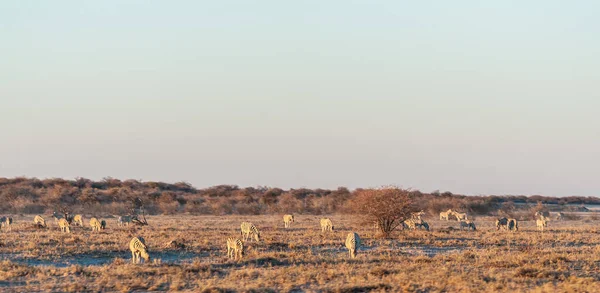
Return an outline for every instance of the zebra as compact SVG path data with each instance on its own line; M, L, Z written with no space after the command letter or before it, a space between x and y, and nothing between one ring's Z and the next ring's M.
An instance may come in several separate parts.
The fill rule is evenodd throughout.
M228 258L231 258L238 259L238 254L240 259L243 257L244 252L244 248L242 240L235 238L231 237L227 239L227 252Z
M131 241L130 242L129 246L132 253L132 263L136 264L137 263L141 263L143 258L145 262L148 262L150 259L148 252L149 251L144 239L141 237L133 237Z
M460 229L463 230L463 228L468 228L466 229L476 231L476 227L474 223L475 222L473 222L469 220L461 220L460 223Z
M559 221L563 220L565 215L563 214L565 213L559 212L558 211L556 218L557 221Z
M101 231L99 230L104 229L101 224L101 222L99 222L97 218L93 217L91 217L89 223L92 228L92 231Z
M467 213L465 213L453 212L453 214L457 219L458 221L467 220L468 220L467 217Z
M415 220L411 218L412 219L408 219L402 222L403 228L409 229L411 230L415 230L416 228L416 222Z
M543 231L544 231L544 228L548 226L547 225L548 219L542 215L539 219L536 220L536 225L538 230Z
M328 218L323 218L320 220L320 224L322 231L322 232L331 231L335 230L331 220Z
M6 227L7 229L7 231L12 231L11 224L12 226L13 221L12 217L1 217L0 220L1 226L2 228Z
M78 214L73 217L73 223L74 221L75 225L80 225L78 226L83 227L83 216L80 214Z
M42 216L38 215L37 214L34 218L34 224L35 224L39 227L46 227L46 223L44 218Z
M260 233L256 226L253 224L249 222L242 222L240 227L241 229L241 234L245 240L243 241L247 241L250 237L252 235L254 240L258 242L260 241Z
M283 216L284 226L285 228L289 228L294 221L294 216L290 214L287 214Z
M498 231L502 226L502 229L508 230L508 219L504 217L503 218L497 219L495 224Z
M123 226L127 225L128 226L132 221L133 220L138 218L134 215L126 215L124 216L119 216L117 220L117 225L119 226Z
M444 220L448 221L449 220L449 216L453 214L453 212L450 208L448 211L444 212L440 212L440 220Z
M357 233L353 232L352 232L347 235L347 237L345 243L346 248L349 250L350 257L352 258L356 258L358 248L360 247L360 238Z
M53 213L53 217L56 225L57 224L58 224L60 219L63 219L64 217L65 216L58 213L55 210Z
M518 231L518 221L515 219L509 219L508 222L508 230L513 231Z
M62 218L61 218L58 223L59 226L62 233L63 232L70 233L70 225L66 219Z

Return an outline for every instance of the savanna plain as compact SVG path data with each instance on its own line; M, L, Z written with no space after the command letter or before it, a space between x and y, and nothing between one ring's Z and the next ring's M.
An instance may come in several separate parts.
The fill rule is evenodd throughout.
M87 216L84 227L72 227L71 233L61 233L57 225L46 217L48 228L36 228L33 223L33 215L14 216L12 231L2 231L0 243L0 291L13 292L51 291L55 292L152 291L225 292L540 292L600 292L600 220L550 221L545 232L537 231L535 221L520 221L519 232L496 230L494 217L477 217L477 231L460 231L458 221L440 221L430 214L424 217L430 224L432 230L399 230L386 239L377 237L375 229L348 215L329 215L335 227L334 232L322 232L319 225L320 216L296 215L291 228L284 228L282 216L196 216L188 215L166 216L147 216L148 226L118 227L115 218L105 217L107 229L92 233ZM241 221L251 221L261 230L261 241L245 241L245 255L236 261L227 257L226 238L239 237ZM132 264L129 242L134 235L144 237L152 260L142 264ZM351 259L344 245L345 237L351 231L358 233L362 241L357 258Z

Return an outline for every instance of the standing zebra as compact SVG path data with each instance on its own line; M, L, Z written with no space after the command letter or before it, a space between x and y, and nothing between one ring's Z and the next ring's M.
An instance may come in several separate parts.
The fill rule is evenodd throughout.
M117 220L117 225L119 226L123 226L127 225L128 226L132 221L132 220L136 218L136 217L131 215L127 215L125 216L119 216Z
M93 217L91 217L89 223L92 228L92 231L98 231L98 232L103 228L97 218Z
M237 260L239 254L239 258L241 259L244 253L244 249L243 242L239 239L231 237L227 239L227 250L228 258L232 258L232 257Z
M351 258L356 258L357 252L357 250L360 246L360 238L357 233L352 232L347 235L347 237L345 243L346 248L350 251L349 252Z
M515 219L509 219L508 222L508 230L513 231L518 231L518 221Z
M450 208L448 211L444 212L440 212L440 220L444 220L448 221L450 216L453 215L453 212Z
M287 214L283 216L284 226L285 228L289 228L294 221L294 216L290 214Z
M12 231L11 224L12 226L13 221L12 217L1 217L0 220L1 226L2 228L6 227L7 229L7 231Z
M465 213L453 212L453 214L457 219L457 221L467 220L467 213Z
M498 231L501 228L505 230L508 230L508 219L504 217L503 218L497 219L495 224Z
M536 223L537 229L543 232L544 230L547 226L548 218L547 218L542 215L541 215L539 219L536 220Z
M34 224L35 224L39 227L46 227L46 223L44 218L42 216L38 215L37 214L34 218Z
M320 224L322 231L322 232L331 231L335 230L331 220L328 218L323 218L320 220Z
M147 262L151 259L148 253L148 248L146 244L145 245L145 240L141 237L133 237L131 241L129 246L132 253L132 263L137 264L135 263L140 263L142 262L141 258L143 258L145 262Z
M78 214L74 216L73 221L75 225L80 225L78 226L83 227L83 216L80 214Z
M250 236L252 235L254 240L259 241L260 241L260 233L256 226L253 224L249 222L242 222L240 228L241 226L241 234L245 240L243 241L247 241Z
M66 219L62 218L58 221L58 224L60 228L61 232L71 233L70 232L70 226Z

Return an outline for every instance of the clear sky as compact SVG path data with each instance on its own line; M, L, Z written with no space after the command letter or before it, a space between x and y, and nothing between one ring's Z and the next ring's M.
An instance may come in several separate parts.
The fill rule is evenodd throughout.
M600 1L283 1L0 1L0 176L114 178L169 181L187 181L200 188L219 184L258 185L299 188L369 187L393 184L427 191L438 190L469 194L524 194L600 196Z

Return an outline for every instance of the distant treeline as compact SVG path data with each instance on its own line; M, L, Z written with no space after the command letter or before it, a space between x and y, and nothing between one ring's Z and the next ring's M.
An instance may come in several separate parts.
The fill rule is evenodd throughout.
M98 182L80 177L74 180L56 179L19 178L0 178L0 212L5 213L48 213L61 208L91 214L124 214L130 211L136 198L141 200L147 213L152 214L167 214L184 213L217 215L228 214L279 214L286 213L309 214L349 213L348 204L356 194L357 190L352 191L344 187L333 190L325 189L308 189L304 188L285 190L279 188L259 187L249 187L243 188L233 185L221 185L202 189L198 189L185 182L171 183L155 182L144 182L136 180L120 180L108 177ZM508 213L526 210L539 203L561 206L591 204L600 204L600 197L549 197L537 195L531 196L466 196L443 192L424 193L414 189L411 194L417 207L433 215L450 208L479 215L496 214L500 210Z

